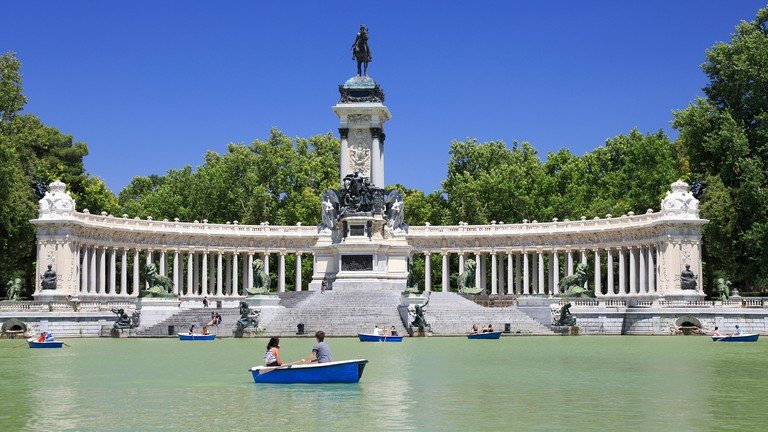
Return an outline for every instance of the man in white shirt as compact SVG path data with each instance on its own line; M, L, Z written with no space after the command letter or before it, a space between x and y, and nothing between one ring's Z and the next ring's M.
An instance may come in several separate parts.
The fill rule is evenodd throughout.
M379 326L375 325L373 330L372 334L376 336L380 336L382 335L381 330L377 327Z

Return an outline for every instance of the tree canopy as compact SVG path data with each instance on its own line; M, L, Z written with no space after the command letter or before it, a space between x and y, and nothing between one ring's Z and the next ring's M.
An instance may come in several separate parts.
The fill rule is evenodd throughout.
M710 80L704 91L706 97L698 99L685 109L674 113L674 127L680 131L678 146L690 178L701 179L709 185L701 204L702 216L711 221L704 227L704 257L709 278L726 277L747 288L765 287L768 280L768 163L768 33L766 26L768 11L767 7L758 11L755 21L739 23L729 43L718 43L708 50L702 68Z

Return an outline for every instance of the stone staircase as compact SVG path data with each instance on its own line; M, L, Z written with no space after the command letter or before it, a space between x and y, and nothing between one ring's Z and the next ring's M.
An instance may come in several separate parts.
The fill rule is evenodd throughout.
M269 321L263 321L264 335L290 336L296 334L298 323L305 324L305 333L310 336L320 329L330 336L354 336L361 332L369 333L376 324L381 328L388 328L394 324L401 335L407 334L398 314L397 307L400 303L400 293L393 291L348 290L340 291L329 290L324 293L314 292L303 292L300 301L295 298L284 301L281 296L281 305L287 308L279 310Z
M140 337L152 337L175 336L175 333L183 332L187 332L190 326L195 324L197 333L201 331L203 326L207 324L211 319L211 312L218 312L222 317L221 325L208 328L213 333L225 337L231 337L235 324L239 318L239 308L224 308L218 309L214 308L204 309L194 308L196 309L183 309L178 313L160 322L145 328L140 328L134 332L134 335ZM173 334L169 336L169 326L173 326Z
M425 316L435 335L452 335L468 333L473 324L481 328L489 324L493 324L494 330L503 330L506 323L511 324L511 333L546 335L554 334L552 330L516 307L484 307L454 293L444 292L433 292L430 297L429 303L425 311Z

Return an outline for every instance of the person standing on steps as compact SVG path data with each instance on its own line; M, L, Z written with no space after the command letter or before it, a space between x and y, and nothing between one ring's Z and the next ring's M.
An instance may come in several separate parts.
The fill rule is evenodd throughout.
M321 294L324 294L327 289L328 284L326 279L323 279L322 283L321 284Z
M209 306L209 301L206 295L203 300L203 306L204 308L208 308Z
M305 359L305 362L327 363L332 361L330 349L328 345L324 342L325 334L323 331L317 331L315 335L317 342L313 347L310 356Z

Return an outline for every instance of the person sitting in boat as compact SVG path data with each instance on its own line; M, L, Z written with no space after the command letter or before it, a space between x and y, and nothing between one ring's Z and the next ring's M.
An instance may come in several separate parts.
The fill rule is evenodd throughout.
M733 334L733 336L741 336L743 333L742 329L738 326L740 325L735 325L735 330Z
M373 331L372 330L372 335L377 336L381 336L382 334L381 329L379 329L377 325L375 325Z
M279 337L271 337L268 343L266 351L264 357L264 361L266 366L281 366L283 363L280 358L279 351Z
M55 340L55 337L53 333L49 332L47 332L45 337L45 341L47 342L51 342Z
M195 326L193 323L189 329L189 335L193 335L195 330Z
M477 325L473 324L470 333L473 334L477 334L478 332L478 330Z
M325 334L323 331L317 331L315 335L317 342L313 347L310 356L304 361L311 362L324 363L331 362L331 354L329 346L324 342Z
M207 326L204 326L202 330L202 334L205 335L209 335L210 333L210 332Z
M714 329L712 336L722 336L722 333L720 332L718 327L716 326Z
M489 323L487 328L489 333L495 332L494 331L492 324Z
M215 312L211 312L211 319L207 324L207 326L212 326L216 325L216 317Z
M396 327L393 325L390 330L390 336L398 336L398 333Z
M42 332L38 338L37 337L37 342L41 343L46 341L47 332Z

